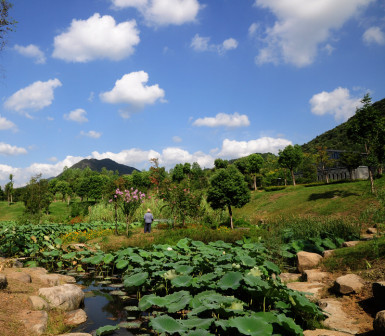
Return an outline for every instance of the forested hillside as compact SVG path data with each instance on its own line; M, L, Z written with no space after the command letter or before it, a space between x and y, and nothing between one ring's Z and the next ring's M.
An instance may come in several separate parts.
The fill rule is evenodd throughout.
M349 140L346 135L347 129L347 121L328 131L318 136L309 142L302 145L303 152L316 152L316 148L319 146L326 147L329 149L356 151L360 151L363 152L364 150L361 145L356 144ZM375 102L372 106L381 111L385 117L385 99ZM352 116L351 119L356 117Z

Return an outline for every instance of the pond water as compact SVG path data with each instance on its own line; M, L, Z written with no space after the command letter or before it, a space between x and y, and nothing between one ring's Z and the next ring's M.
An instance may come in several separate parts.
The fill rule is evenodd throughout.
M147 326L146 314L139 311L128 311L131 306L137 307L138 303L136 296L136 292L128 293L121 283L119 283L119 278L103 279L80 278L75 276L77 279L77 284L82 285L85 294L84 309L87 315L87 321L73 329L71 332L82 332L91 333L100 327L108 325L117 325L121 323L132 322L141 323L143 327ZM110 335L122 336L145 335L150 335L146 330L140 329L129 329L122 327Z

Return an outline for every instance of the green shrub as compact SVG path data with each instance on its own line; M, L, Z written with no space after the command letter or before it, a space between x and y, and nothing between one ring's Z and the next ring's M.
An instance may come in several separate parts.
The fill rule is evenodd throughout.
M269 186L271 187L266 187L263 189L267 192L276 191L283 190L287 187L285 186Z

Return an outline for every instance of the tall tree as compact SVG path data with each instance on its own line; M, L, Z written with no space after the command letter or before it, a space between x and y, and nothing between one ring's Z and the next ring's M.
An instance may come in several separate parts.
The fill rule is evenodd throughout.
M24 191L23 198L24 203L25 207L25 212L32 215L40 215L43 210L48 214L50 204L52 200L52 195L49 191L49 187L47 179L41 179L41 174L37 175L32 177L29 182Z
M384 160L385 152L384 154L385 134L385 118L378 110L373 107L369 94L366 94L361 101L363 105L362 107L357 109L354 116L347 121L347 136L352 140L364 145L366 157L364 161L368 167L370 181L372 194L375 192L373 176L373 169L379 166Z
M247 157L247 161L248 171L251 175L253 179L253 184L255 192L257 189L257 184L256 180L264 161L260 154L252 154Z
M281 167L289 169L292 177L293 184L294 186L296 185L295 180L294 171L301 163L303 159L303 153L301 147L297 144L293 146L292 145L288 145L284 150L279 150L279 157L278 162Z
M210 185L207 194L207 201L213 209L222 209L227 207L229 212L231 228L233 228L232 206L239 208L250 202L250 191L245 181L243 176L234 165L230 165L226 168L220 168L213 174L210 180Z
M7 200L9 205L11 205L13 202L14 187L13 174L10 174L9 176L9 180L10 180L5 186L5 192L7 196Z
M328 152L326 147L321 146L317 146L317 153L315 154L316 162L318 166L322 173L323 179L325 179L327 184L328 182L329 184L329 178L328 171L329 173L329 168L333 166L335 162L331 157Z

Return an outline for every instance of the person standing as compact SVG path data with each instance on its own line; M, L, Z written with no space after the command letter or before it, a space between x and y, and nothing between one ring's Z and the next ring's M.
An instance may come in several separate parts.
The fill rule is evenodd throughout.
M147 211L144 216L144 233L148 232L149 234L151 231L151 225L154 219L150 209L147 209Z

